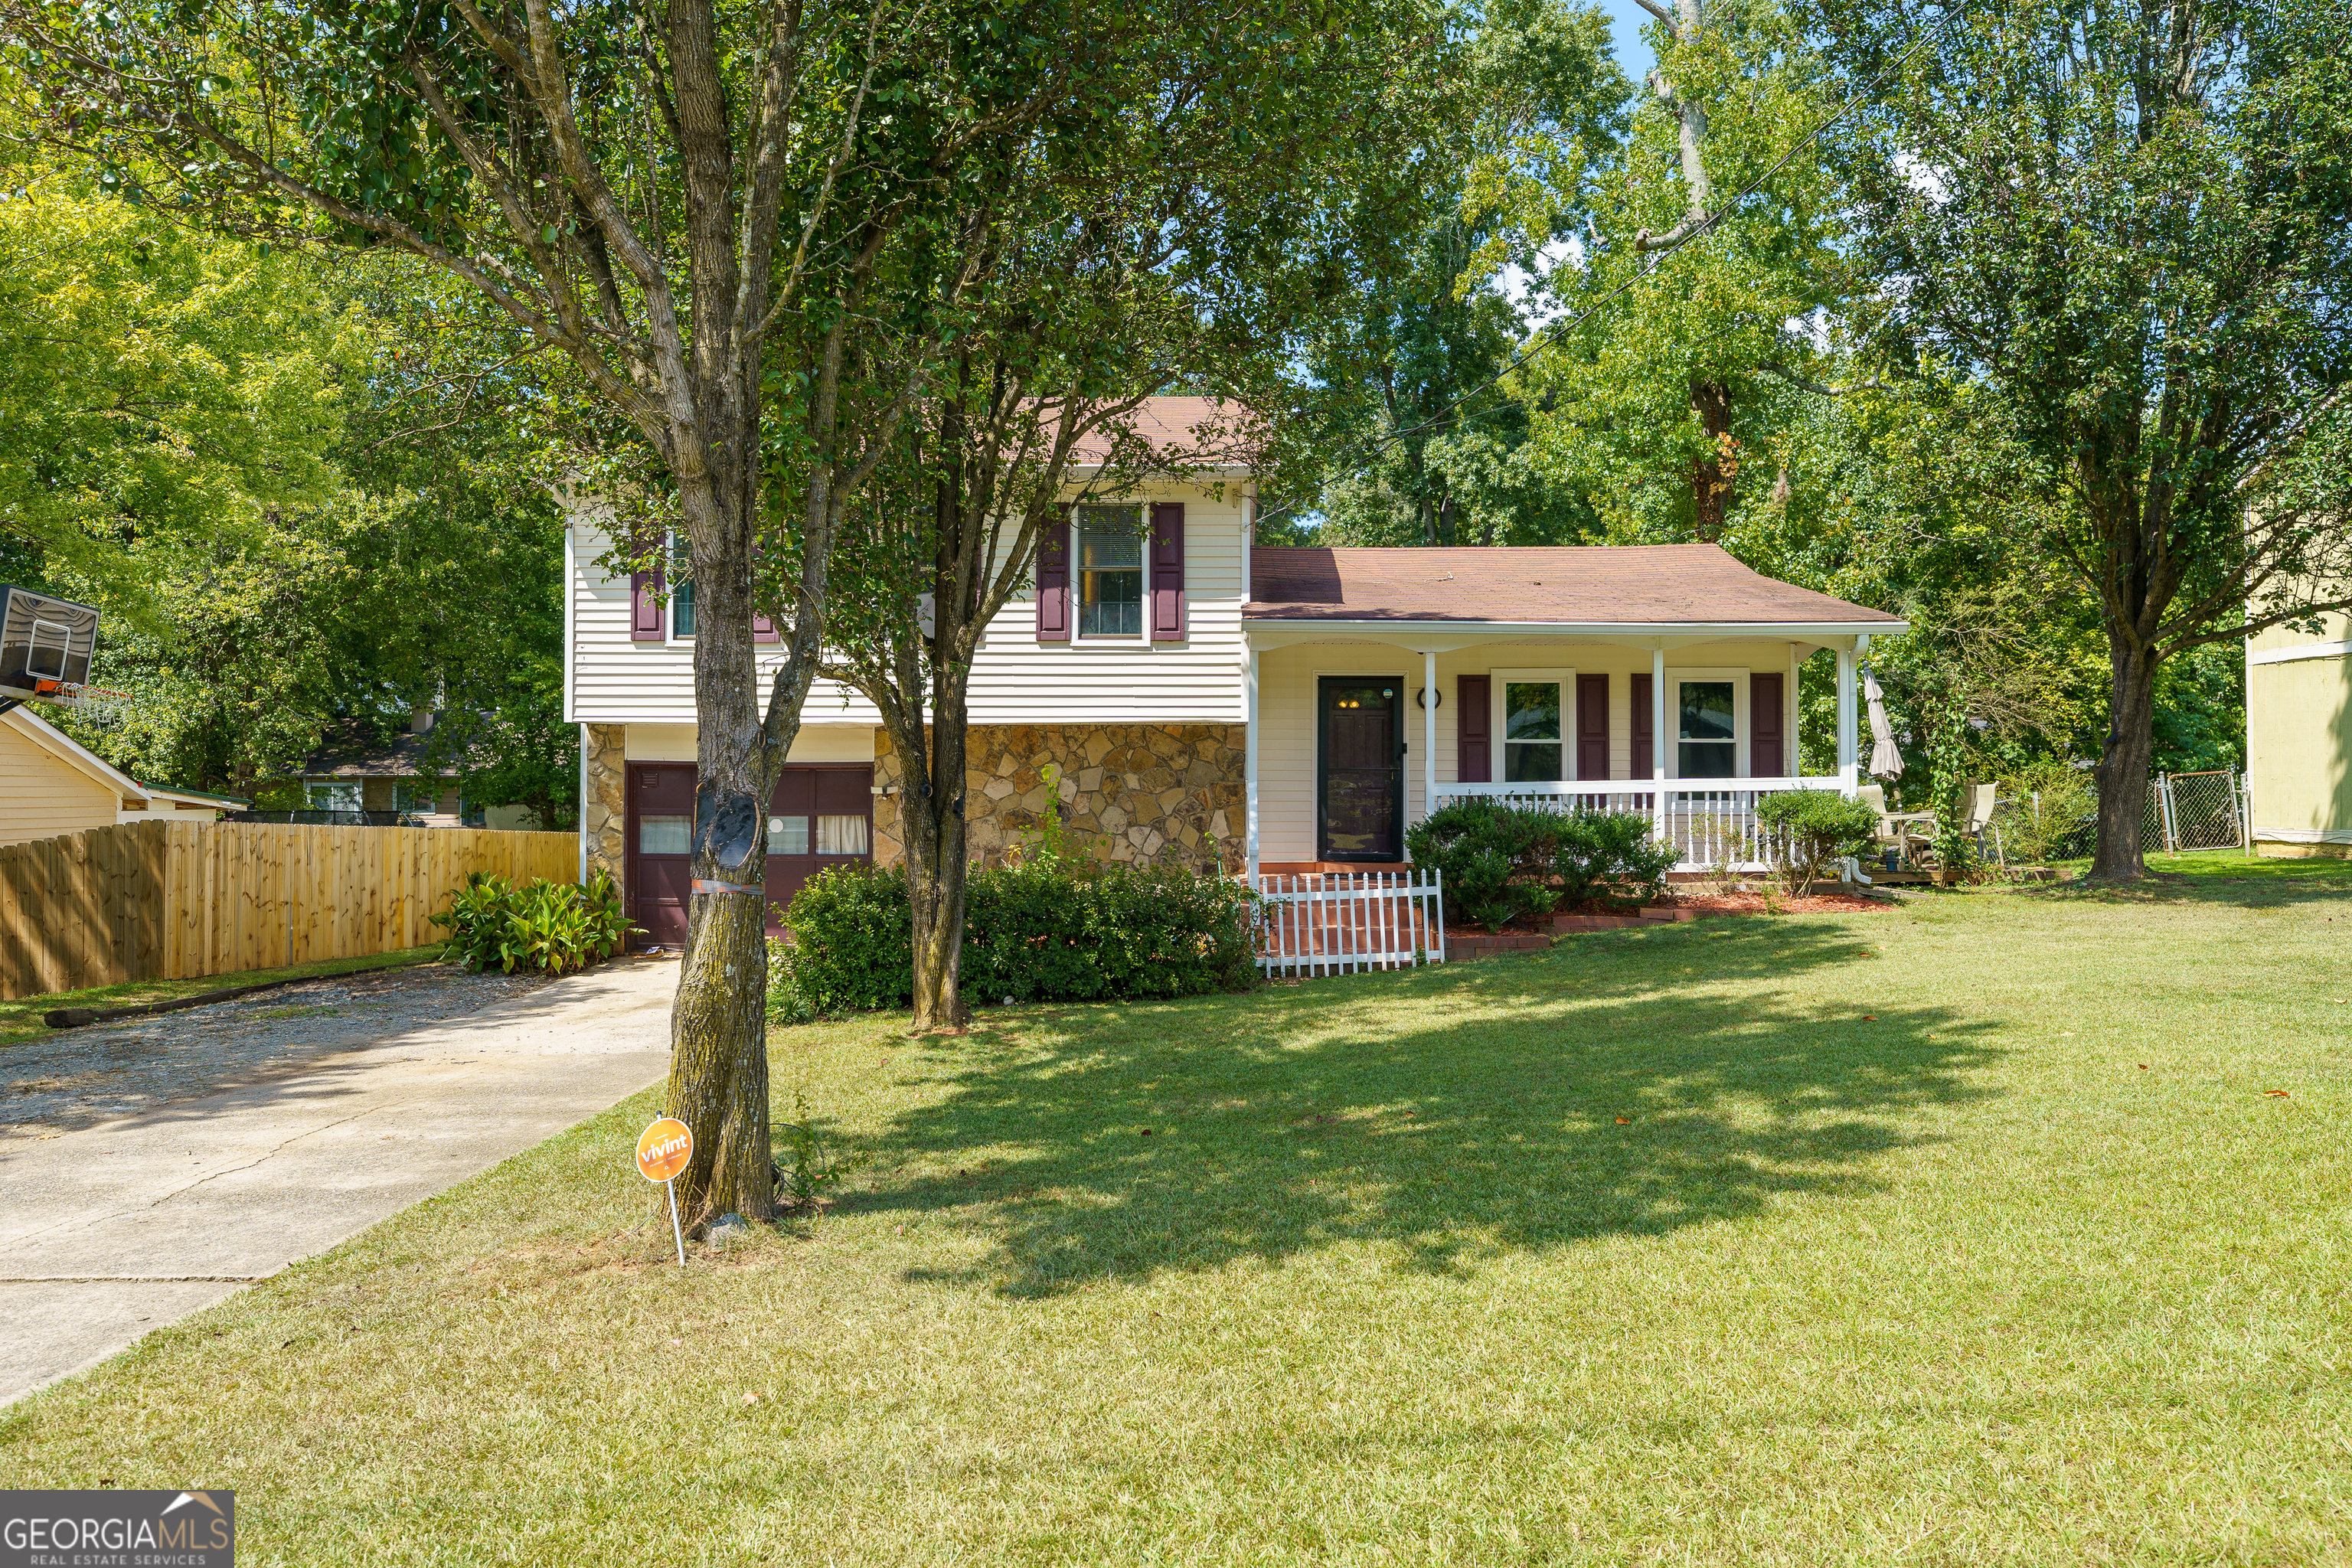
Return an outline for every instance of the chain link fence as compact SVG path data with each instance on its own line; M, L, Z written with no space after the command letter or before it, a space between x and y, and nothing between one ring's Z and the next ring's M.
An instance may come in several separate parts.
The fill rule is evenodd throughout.
M2246 842L2246 805L2242 779L2232 771L2192 773L2152 776L2146 800L2142 843L2146 853L2167 853L2243 847ZM2036 795L2004 803L1997 828L2032 817L2035 830L2030 835L2010 834L2044 846L2044 856L2052 860L2089 858L2096 849L2096 795L2073 822L2045 822L2045 803Z

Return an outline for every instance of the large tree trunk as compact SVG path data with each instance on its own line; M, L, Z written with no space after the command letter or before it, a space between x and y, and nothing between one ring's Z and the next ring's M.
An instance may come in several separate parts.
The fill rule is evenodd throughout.
M929 773L919 811L910 798L908 841L913 916L913 1026L917 1031L958 1030L968 1025L970 1014L961 995L961 950L964 926L968 847L964 781L968 738L968 715L961 690L943 689L930 734Z
M1735 499L1738 463L1736 442L1730 434L1732 407L1729 391L1721 382L1698 378L1690 384L1690 403L1708 445L1693 464L1693 491L1696 531L1700 540L1711 542L1719 540L1725 530L1727 515Z
M2149 652L2110 631L2111 675L2110 720L2098 770L2098 814L2095 860L2089 876L2097 880L2131 881L2147 876L2143 847L2143 823L2152 769L2153 732L2153 690L2158 661Z
M766 1047L765 810L776 771L767 757L751 634L750 486L706 482L680 488L680 517L691 540L698 613L694 656L698 727L698 776L688 939L672 1016L673 1059L668 1083L668 1109L694 1131L694 1159L677 1180L680 1206L691 1224L730 1211L752 1220L770 1218L774 1210Z

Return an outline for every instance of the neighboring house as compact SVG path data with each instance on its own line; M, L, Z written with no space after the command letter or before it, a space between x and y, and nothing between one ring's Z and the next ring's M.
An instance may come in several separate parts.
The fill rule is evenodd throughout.
M421 826L526 829L534 826L528 808L515 805L487 807L464 800L460 790L426 774L422 765L436 716L428 710L413 713L408 730L387 742L376 740L373 731L356 721L345 721L323 737L320 748L303 763L299 776L307 812L377 815L353 820L407 820Z
M0 710L0 845L58 837L89 828L153 820L215 821L223 811L241 808L247 803L230 797L143 784L103 761L24 704Z
M2249 638L2246 654L2247 790L2251 799L2251 834L2255 851L2271 857L2352 856L2352 616L2328 615L2315 633L2272 627Z
M1393 866L1404 858L1403 829L1436 802L1473 794L1560 798L1654 813L1695 865L1738 858L1737 831L1759 792L1796 787L1797 666L1812 652L1836 650L1841 774L1814 784L1853 786L1854 657L1872 637L1906 629L1900 618L1760 576L1714 545L1518 549L1253 548L1255 484L1247 469L1228 467L1145 486L1110 504L1086 504L1046 541L1032 591L1009 604L986 632L973 676L967 807L974 854L992 860L1033 830L1048 797L1040 768L1058 763L1066 830L1115 859L1171 859L1230 872ZM611 512L582 508L566 529L566 718L583 725L583 865L610 868L653 941L677 942L684 930L696 752L691 630L657 574L609 576L595 564L614 537ZM767 892L777 902L825 866L894 860L898 762L863 697L820 680L771 806ZM1207 416L1208 405L1167 399L1153 413L1177 429Z

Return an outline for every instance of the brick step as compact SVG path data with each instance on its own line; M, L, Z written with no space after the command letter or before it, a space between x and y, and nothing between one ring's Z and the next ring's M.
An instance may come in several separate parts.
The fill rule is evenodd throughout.
M1646 907L1632 914L1616 915L1565 914L1552 917L1549 929L1555 935L1635 928L1655 923L1686 921L1695 919L1695 911L1687 908L1668 905Z

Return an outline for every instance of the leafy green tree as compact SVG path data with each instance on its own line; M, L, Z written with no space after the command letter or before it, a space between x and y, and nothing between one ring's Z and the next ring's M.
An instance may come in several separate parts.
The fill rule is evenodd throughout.
M897 452L853 517L836 557L827 670L873 700L903 766L899 817L913 910L915 1026L960 1028L968 1016L959 990L968 855L964 800L971 673L985 627L1030 577L1042 530L1078 496L1116 499L1144 476L1244 460L1261 447L1289 392L1278 372L1390 238L1388 212L1360 196L1383 162L1412 150L1410 114L1385 112L1419 40L1396 25L1412 14L1372 6L1324 12L1306 37L1278 10L1249 17L1182 16L1129 58L1108 107L1076 145L1028 138L1006 144L1001 164L970 167L941 203L937 222L955 236L929 292L953 328L945 366L913 407ZM1149 397L1176 389L1223 394L1226 409L1197 430L1150 433L1135 418Z
M1161 5L824 4L680 1L655 10L602 5L558 12L540 0L418 11L393 5L287 10L240 0L142 0L104 7L0 0L0 21L42 99L45 132L144 193L236 232L398 249L459 279L568 364L608 422L628 430L688 543L700 622L695 660L699 756L690 930L676 1007L669 1109L697 1132L679 1195L698 1216L727 1209L761 1219L773 1211L766 1074L761 823L817 664L833 538L936 358L895 281L926 272L900 246L953 171L1012 136L1081 133L1121 82L1124 53L1182 26L1189 14ZM796 517L782 664L763 706L753 655L755 536L772 510ZM870 376L876 342L894 348L895 379ZM1312 30L1314 15L1281 7L1264 15Z
M1857 77L1885 78L1854 170L1866 265L1887 283L1872 353L1885 370L1969 387L1989 466L2005 471L2011 531L2032 554L2063 570L2103 631L2107 665L2095 876L2121 880L2146 874L2140 838L2161 674L2169 660L2334 606L2352 573L2352 435L2338 401L2352 363L2341 311L2352 287L2352 74L2338 7L2311 0L2168 0L2122 11L2060 0L1939 16L1907 5L1827 7L1838 55Z
M1394 263L1367 269L1353 309L1334 313L1314 338L1308 366L1323 395L1312 402L1316 437L1299 493L1268 495L1267 542L1297 536L1301 515L1317 514L1316 539L1356 544L1545 543L1578 535L1592 523L1590 510L1531 466L1527 407L1502 377L1540 306L1553 252L1574 237L1617 151L1629 86L1609 54L1605 15L1574 0L1506 0L1449 9L1434 67L1396 112L1419 121L1412 155L1360 175L1367 200L1381 205L1407 237Z
M1675 11L1641 0L1655 20L1644 29L1658 55L1622 154L1603 175L1579 251L1556 274L1555 288L1569 319L1522 372L1541 469L1594 500L1615 538L1722 540L1742 501L1763 504L1781 485L1753 474L1792 408L1792 394L1832 372L1839 311L1852 289L1837 187L1816 153L1816 136L1832 114L1820 63L1794 20L1770 0L1678 0Z

